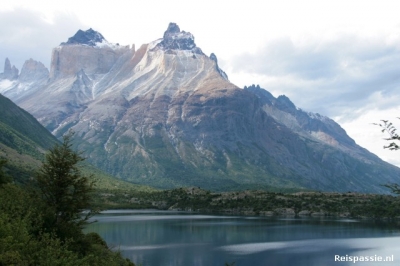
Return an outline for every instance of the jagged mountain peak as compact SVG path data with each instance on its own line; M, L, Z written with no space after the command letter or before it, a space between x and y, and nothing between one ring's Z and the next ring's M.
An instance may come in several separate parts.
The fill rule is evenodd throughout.
M13 65L12 67L10 61L7 57L5 60L4 69L3 73L0 73L0 79L6 79L13 80L17 79L19 74L19 70Z
M219 68L218 61L218 60L215 54L213 53L211 53L209 58L214 61L216 65L216 69L224 79L229 80L227 75L223 70Z
M194 41L194 36L189 32L181 31L179 27L176 23L170 22L167 29L164 33L163 39L157 46L165 50L190 50L198 54L203 54L200 48L197 47Z
M24 82L35 81L46 79L49 77L49 72L47 68L41 62L34 60L31 58L28 60L26 60L21 70L20 77L19 75L19 80Z
M276 100L276 99L271 93L264 89L261 89L261 88L258 84L256 85L253 84L249 86L244 86L244 90L250 91L251 92L257 96L261 101L264 104L269 103L267 104L272 105Z
M74 36L70 37L66 43L61 43L61 45L81 44L91 46L95 46L99 43L107 42L105 38L104 38L102 34L90 28L89 30L83 31L79 29Z
M355 142L350 138L342 128L331 119L318 113L306 112L301 109L296 107L292 101L286 95L281 95L276 98L269 92L258 85L252 85L248 87L244 86L244 90L247 90L255 95L259 98L265 112L272 117L279 123L302 135L312 139L316 139L328 145L338 147L339 145L343 149L348 149L348 147L353 147L350 149L354 149Z
M9 58L6 58L5 61L4 67L4 71L9 70L7 69L11 70L11 64Z
M216 55L213 53L210 54L210 59L216 62L217 64L218 62Z
M180 31L180 30L179 26L175 23L171 22L172 23L169 23L168 27L165 33L164 34L164 38L165 38L167 34L175 33L179 33Z
M295 110L296 108L296 107L290 99L285 95L279 95L277 99L277 103L284 106L289 109Z

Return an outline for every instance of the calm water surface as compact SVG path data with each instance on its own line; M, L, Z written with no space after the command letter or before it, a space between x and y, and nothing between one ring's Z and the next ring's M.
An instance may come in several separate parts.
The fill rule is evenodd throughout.
M204 215L180 212L173 212L132 210L130 211L107 211L96 216L97 222L89 225L86 231L97 232L107 241L108 245L120 250L124 256L136 263L145 266L223 266L227 263L235 262L234 266L255 266L262 265L275 266L368 265L400 265L400 233L395 225L389 223L347 219L319 218L278 218ZM394 262L335 262L335 255L346 256L382 256L385 260L387 256L393 256Z

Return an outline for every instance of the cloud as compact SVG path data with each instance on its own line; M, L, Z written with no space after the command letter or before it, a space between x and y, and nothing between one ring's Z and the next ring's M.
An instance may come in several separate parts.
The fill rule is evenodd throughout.
M0 63L8 57L15 66L20 69L25 61L30 58L40 61L48 67L51 59L51 50L62 42L66 40L76 32L80 28L84 29L89 28L81 23L75 15L58 12L50 22L42 13L22 8L16 8L12 10L6 10L0 11L0 45ZM2 64L0 64L0 73L2 71Z
M400 120L397 118L400 113L400 106L396 106L384 111L373 108L358 113L358 116L351 121L341 123L341 125L349 135L356 139L357 144L368 149L370 151L378 155L384 160L395 165L400 166L400 158L398 155L398 151L393 151L383 148L384 146L388 146L391 141L385 140L390 137L386 132L382 132L380 127L372 123L381 123L382 119L388 120L394 124L396 128L400 129ZM375 101L381 101L378 97Z
M244 76L256 76L258 80L250 80L245 84L237 84L241 86L257 83L275 95L285 94L298 106L304 109L333 117L341 115L343 121L348 121L357 117L359 113L369 109L386 110L397 106L400 101L400 96L398 92L400 88L400 29L396 32L367 36L363 36L355 34L339 34L306 38L300 41L287 37L271 40L255 53L244 53L227 62L230 66L230 77L238 74Z
M337 65L335 55L325 50L320 50L314 45L310 45L306 47L298 47L287 37L274 40L268 43L257 54L243 54L237 58L236 58L233 70L240 71L246 71L275 76L285 76L290 75L299 78L314 79L318 79L331 76L334 72L334 67Z

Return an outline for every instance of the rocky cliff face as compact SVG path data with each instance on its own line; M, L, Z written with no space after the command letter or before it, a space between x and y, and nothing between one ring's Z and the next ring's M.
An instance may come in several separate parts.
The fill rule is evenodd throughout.
M219 68L216 56L212 53L209 58L195 45L193 34L180 30L176 24L171 23L161 39L142 46L137 49L107 43L102 35L91 30L85 32L80 31L66 42L54 49L49 79L46 83L19 94L28 96L18 96L13 88L5 91L58 137L70 129L76 131L76 144L85 154L91 162L115 176L135 182L159 187L194 186L223 190L243 188L298 187L322 190L350 191L384 191L380 184L398 181L399 169L386 163L354 143L340 126L327 117L305 112L298 108L285 96L274 97L268 92L256 86L241 89L229 82L225 73Z
M86 74L92 75L97 74L104 74L109 72L120 56L129 50L129 46L121 46L114 44L108 43L101 34L91 29L84 32L80 30L65 43L62 43L57 47L53 49L52 54L50 70L50 78L53 79L67 77L76 74L79 70L84 70Z

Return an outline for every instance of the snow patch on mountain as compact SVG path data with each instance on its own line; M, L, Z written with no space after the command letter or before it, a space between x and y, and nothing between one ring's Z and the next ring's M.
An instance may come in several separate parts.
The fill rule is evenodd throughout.
M111 43L105 40L101 41L103 42L96 42L95 46L93 47L104 48L109 48L114 50L119 49L124 49L129 48L129 45L123 46L122 46L117 43L118 44Z
M15 80L4 79L0 80L0 93L3 93L13 88L14 88L14 87L17 83L17 81Z
M153 50L159 43L163 41L163 39L161 38L159 39L158 39L149 43L148 46L148 50Z
M102 42L95 42L94 45L82 43L77 43L69 44L68 46L76 45L77 46L83 46L101 49L106 48L113 49L111 50L129 49L129 45L121 45L118 43L111 43L105 40L100 41ZM60 50L66 45L62 44L58 46L52 49L56 49Z
M88 46L96 48L109 48L114 50L119 49L124 49L129 48L129 44L128 46L122 46L117 43L116 44L108 42L103 36L102 34L90 28L91 29L85 30L87 31L78 30L75 35L69 38L67 42L65 42L61 43L58 47L60 47L72 45L77 45Z
M316 119L321 121L325 121L330 120L328 117L321 115L318 113L309 112L307 113L311 118Z

